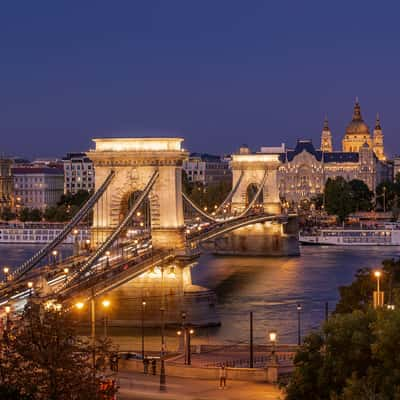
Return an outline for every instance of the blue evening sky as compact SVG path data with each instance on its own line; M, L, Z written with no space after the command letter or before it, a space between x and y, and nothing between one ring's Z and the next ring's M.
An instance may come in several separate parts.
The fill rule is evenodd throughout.
M354 98L359 97L364 118L372 130L376 112L380 113L387 151L391 154L400 153L400 3L395 1L340 1L174 0L154 1L150 0L108 1L17 0L0 2L0 153L28 156L60 156L69 151L87 151L92 137L115 136L177 135L185 137L185 147L193 151L229 153L245 142L255 149L261 145L279 145L282 141L293 147L297 138L312 138L318 146L324 113L328 114L336 149L351 117Z

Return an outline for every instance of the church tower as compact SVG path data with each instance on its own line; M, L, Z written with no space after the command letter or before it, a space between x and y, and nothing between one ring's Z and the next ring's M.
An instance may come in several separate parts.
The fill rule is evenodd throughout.
M371 138L368 127L362 118L360 105L357 98L354 107L352 121L348 125L344 137L342 141L342 146L343 152L359 152L360 149L366 142L371 149L372 147L372 143Z
M383 139L384 137L380 124L379 114L377 114L376 119L375 127L373 133L373 150L378 159L382 161L386 160L386 157L384 153L384 144Z
M332 140L332 136L331 132L329 128L327 116L326 118L325 116L323 129L321 135L321 151L326 152L331 152L333 151Z

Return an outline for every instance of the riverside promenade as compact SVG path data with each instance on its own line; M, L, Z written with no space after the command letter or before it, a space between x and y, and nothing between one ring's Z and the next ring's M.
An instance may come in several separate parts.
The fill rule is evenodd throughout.
M201 379L181 378L167 376L167 389L164 393L159 391L159 377L135 372L119 372L118 377L120 388L118 394L118 400L157 400L161 399L172 400L217 400L221 399L228 400L257 400L261 399L266 400L283 400L284 396L280 389L275 385L257 382L233 381L228 380L226 390L220 390L218 386L218 379L211 379L205 380Z

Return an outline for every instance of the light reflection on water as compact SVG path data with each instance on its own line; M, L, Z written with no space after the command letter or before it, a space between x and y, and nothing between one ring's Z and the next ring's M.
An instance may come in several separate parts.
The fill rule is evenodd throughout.
M324 317L324 305L327 300L331 311L338 298L338 286L350 283L356 271L362 267L378 267L384 258L396 257L399 253L400 247L337 247L333 246L319 247L308 246L301 248L301 257L281 258L239 257L218 257L208 254L202 256L197 264L192 270L192 283L216 290L218 300L218 310L221 320L221 327L205 330L200 334L221 342L248 342L249 311L254 311L254 328L255 342L261 343L265 342L268 330L277 329L281 342L294 343L297 337L297 302L302 304L302 328L303 332L319 326ZM0 245L0 265L16 266L31 256L41 246L31 245ZM64 257L72 253L72 246L63 246L62 251Z
M221 319L222 325L215 333L216 338L223 340L248 341L249 312L253 310L255 322L255 341L265 342L268 330L276 329L282 342L295 342L297 337L297 311L296 306L299 302L303 307L301 316L303 332L319 327L325 316L325 302L329 302L329 306L332 311L338 298L338 286L350 284L356 271L363 267L378 267L384 258L396 257L399 253L399 247L338 247L330 246L320 247L306 246L301 249L301 256L289 258L219 257L208 255L202 256L198 264L192 271L193 282L214 289L218 294L218 309Z

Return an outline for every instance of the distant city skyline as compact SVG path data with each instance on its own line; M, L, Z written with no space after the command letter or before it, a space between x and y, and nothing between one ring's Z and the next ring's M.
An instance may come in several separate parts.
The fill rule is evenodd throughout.
M276 2L204 1L200 3L171 0L167 2L119 2L111 7L107 1L79 4L45 1L40 8L30 1L4 4L0 18L0 45L2 50L0 104L1 153L31 158L54 156L60 157L69 152L89 150L93 137L144 136L180 136L185 138L184 147L190 150L220 154L233 152L244 142L253 149L285 143L294 148L297 138L309 138L318 146L324 118L327 113L336 148L340 147L340 141L351 118L354 99L359 97L364 119L372 131L376 113L380 115L388 156L400 153L398 106L400 97L400 52L400 27L396 21L400 5L394 2L389 8L372 2L301 3L292 1Z

